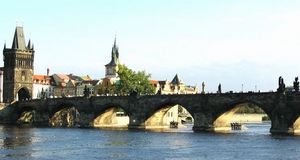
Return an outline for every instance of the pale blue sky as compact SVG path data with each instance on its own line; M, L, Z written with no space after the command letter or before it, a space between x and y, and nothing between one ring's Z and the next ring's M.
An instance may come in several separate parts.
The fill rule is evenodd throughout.
M52 73L72 73L80 75L90 74L95 80L104 77L104 65L110 61L110 54L115 34L117 35L117 42L119 46L121 62L136 70L145 70L152 74L153 79L163 80L167 79L171 80L176 73L188 84L200 86L204 80L208 91L217 91L218 82L222 83L223 90L227 91L231 90L240 91L243 83L245 90L254 90L256 86L261 91L277 90L277 80L280 75L284 77L286 85L291 85L294 77L300 75L299 57L300 51L300 1L296 0L283 1L279 0L215 0L211 1L189 0L175 0L169 1L155 0L99 1L101 0L79 1L72 0L66 1L55 0L47 1L37 1L31 0L23 1L12 0L1 2L0 9L0 42L7 42L7 46L11 45L14 31L16 24L24 26L25 35L27 40L31 38L35 45L36 52L35 63L35 74L45 74L48 66Z

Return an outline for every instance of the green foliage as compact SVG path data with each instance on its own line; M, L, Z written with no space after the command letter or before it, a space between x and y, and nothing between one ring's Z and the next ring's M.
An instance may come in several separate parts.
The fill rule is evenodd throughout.
M239 110L235 113L265 113L262 109L257 106L253 104L249 103L250 104L243 104L243 106L239 108Z
M182 106L178 106L178 113L182 113L183 111L183 107Z
M262 119L262 121L270 121L270 118L267 116L263 116Z
M120 95L124 95L133 93L142 94L153 94L155 93L155 89L150 83L149 78L152 76L144 71L139 71L137 72L130 69L124 65L119 65L118 68L119 81L115 84L116 92L116 93Z
M106 83L108 84L104 83L106 84L101 84L98 86L97 87L97 94L111 94L109 95L115 94L116 90L116 88L114 84Z

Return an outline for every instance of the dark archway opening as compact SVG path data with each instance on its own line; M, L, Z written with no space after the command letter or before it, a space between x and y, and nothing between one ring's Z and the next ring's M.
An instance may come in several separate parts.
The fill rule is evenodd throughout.
M18 100L21 101L29 100L30 98L29 90L26 88L25 87L21 88L18 92Z

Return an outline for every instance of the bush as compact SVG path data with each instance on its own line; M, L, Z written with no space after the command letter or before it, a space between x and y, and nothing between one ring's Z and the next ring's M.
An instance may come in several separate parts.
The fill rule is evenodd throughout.
M263 116L262 119L262 121L270 121L270 118L267 116Z

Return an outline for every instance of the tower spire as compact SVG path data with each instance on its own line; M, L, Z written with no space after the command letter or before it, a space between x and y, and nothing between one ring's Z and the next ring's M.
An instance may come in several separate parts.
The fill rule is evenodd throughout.
M116 34L115 36L114 43L113 47L116 48Z
M3 50L7 49L6 48L6 41L4 44L4 49Z
M27 49L32 49L31 40L29 39L27 47Z
M19 49L24 50L26 49L25 40L24 34L23 31L23 27L17 26L15 30L14 38L13 40L12 49Z

